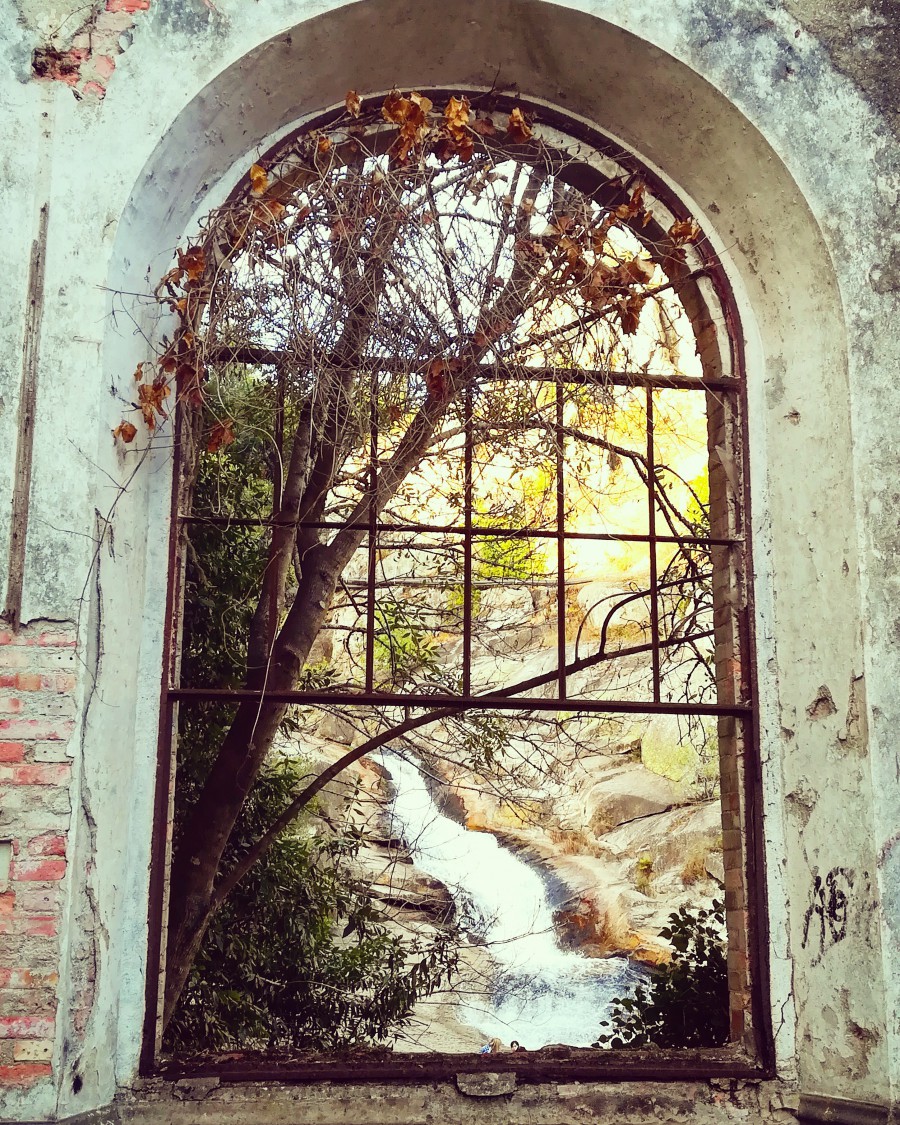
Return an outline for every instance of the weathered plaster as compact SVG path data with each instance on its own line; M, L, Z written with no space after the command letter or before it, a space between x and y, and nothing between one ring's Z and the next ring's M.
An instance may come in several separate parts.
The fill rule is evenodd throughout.
M82 882L72 890L60 998L71 1028L84 985L76 970L83 954L97 959L90 1018L60 1046L54 1081L7 1097L7 1115L45 1117L101 1106L135 1076L142 1013L147 882L165 574L168 453L165 434L145 458L116 452L110 439L143 347L133 328L155 329L139 301L107 291L144 292L196 218L245 170L254 153L303 114L341 100L347 88L508 83L595 121L661 170L703 218L733 279L747 330L762 744L773 959L772 1001L781 1075L806 1091L888 1103L900 1078L900 861L896 732L900 724L895 607L897 362L894 215L899 193L895 80L879 57L865 58L864 15L846 25L846 0L799 2L584 0L569 5L463 0L455 5L374 0L343 6L326 3L160 0L133 17L103 99L74 96L65 82L32 80L33 49L78 32L48 1L6 8L0 44L8 148L0 192L9 227L8 299L0 319L0 450L14 450L28 251L41 204L50 203L50 239L24 615L77 620L85 664L76 835ZM694 1097L709 1120L781 1119L758 1095L676 1084L655 1107L624 1088L521 1089L513 1096L517 1121L685 1115ZM459 1113L459 1093L395 1088L333 1099L328 1116L313 1117L314 1097L294 1092L308 1120L424 1120L424 1104ZM194 1109L138 1108L126 1098L126 1120L194 1120ZM871 39L888 56L890 24ZM480 1103L470 1120L503 1119ZM2 456L0 483L10 484L11 458Z

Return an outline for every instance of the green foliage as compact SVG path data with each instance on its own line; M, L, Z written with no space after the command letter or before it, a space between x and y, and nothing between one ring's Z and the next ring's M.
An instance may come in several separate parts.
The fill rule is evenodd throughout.
M351 833L323 832L311 812L287 828L238 885L212 919L166 1037L166 1049L183 1052L264 1046L332 1050L386 1039L402 1028L417 1000L444 984L455 967L455 949L448 934L421 941L398 936L383 925L352 864L360 843ZM266 557L265 533L258 528L193 524L187 557L183 670L186 683L237 687L245 665L247 632ZM185 815L196 800L233 717L233 706L197 704L180 708L175 825L175 847ZM298 755L272 753L245 803L223 857L221 872L228 871L280 814L309 775ZM194 510L224 515L247 510L266 489L265 464L254 441L248 439L234 459L230 453L203 454ZM326 663L304 669L306 686L331 683L333 673ZM285 734L297 732L297 718L289 712L282 727Z
M727 1042L729 1029L726 945L722 935L725 922L723 903L714 900L711 910L700 909L694 915L684 906L669 916L669 925L660 932L674 947L671 963L654 970L647 986L639 985L632 997L614 999L610 1020L601 1025L609 1030L599 1036L595 1046L610 1047L715 1047Z
M419 673L435 677L439 671L437 652L437 641L424 619L424 610L415 604L394 600L383 600L376 605L375 614L374 654L381 681L379 687L397 690L405 686Z
M260 1046L335 1050L385 1039L401 1028L417 999L445 983L456 962L449 938L441 936L426 945L388 933L350 867L359 842L349 836L318 836L303 822L283 834L263 859L251 869L213 919L168 1032L166 1047L178 1051ZM276 758L261 774L245 806L227 852L227 864L235 861L287 803L303 773L303 765L294 758ZM182 771L197 769L197 756L187 756Z

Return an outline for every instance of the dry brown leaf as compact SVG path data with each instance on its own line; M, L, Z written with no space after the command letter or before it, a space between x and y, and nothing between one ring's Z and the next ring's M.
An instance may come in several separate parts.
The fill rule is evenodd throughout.
M622 265L621 270L623 277L636 284L644 284L650 281L655 271L655 263L646 259L636 258Z
M394 89L385 97L382 107L382 115L386 121L397 124L403 124L407 119L412 103L400 94L398 90Z
M123 420L116 429L112 431L114 439L119 439L125 444L131 443L134 439L137 433L136 427L131 423Z
M519 107L515 107L510 113L507 128L507 136L514 143L524 143L532 137L532 130L525 117L522 111Z
M445 122L452 135L461 130L465 130L469 126L470 112L470 103L466 97L461 98L451 97L445 107L444 114Z
M268 175L263 167L258 164L253 164L248 173L251 184L251 194L258 196L263 194L267 190L269 183Z
M471 123L471 127L475 133L481 136L495 136L498 131L491 118L478 118Z
M171 393L168 383L164 376L158 376L152 384L146 383L141 384L138 388L139 405L145 422L149 430L154 431L156 424L156 413L165 420L168 416L163 406L163 402Z
M205 268L205 252L202 246L189 247L185 252L178 250L179 266L186 276L189 282L197 282L201 277Z
M143 378L143 371L144 363L140 361L137 366L133 376L134 380L139 383Z
M207 445L207 451L213 453L217 452L221 448L226 447L232 443L235 439L233 431L234 419L226 419L217 423L212 428Z
M701 235L701 229L698 223L694 219L688 219L680 220L673 223L668 232L670 238L677 244L691 243L696 242Z
M262 225L269 225L273 222L278 220L284 216L286 209L284 205L278 201L261 202L255 205L252 212L252 216L255 221Z
M345 97L345 105L348 113L353 117L358 118L361 112L361 100L358 94L353 90L349 90Z
M416 92L410 93L410 101L419 108L423 116L428 114L433 109L433 101L427 97Z

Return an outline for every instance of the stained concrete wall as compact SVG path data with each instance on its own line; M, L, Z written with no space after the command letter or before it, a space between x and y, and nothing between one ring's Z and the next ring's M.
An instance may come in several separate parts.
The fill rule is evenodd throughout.
M616 1113L634 1121L682 1118L695 1099L709 1120L784 1118L800 1091L888 1106L900 1080L900 851L896 608L896 440L900 250L893 221L900 190L891 5L849 11L845 0L775 2L603 0L573 4L461 0L454 5L374 0L351 4L226 0L117 0L77 9L57 0L1 0L0 75L7 141L0 190L9 233L4 242L8 296L0 312L0 481L12 489L31 251L45 204L49 218L37 369L38 408L22 615L39 637L45 620L78 641L77 718L65 749L72 764L64 876L54 911L60 933L50 1072L26 1072L8 1033L0 1044L5 1119L51 1119L109 1104L118 1095L127 1120L228 1120L227 1099L216 1092L166 1108L173 1091L134 1089L144 1001L147 892L164 597L170 448L165 434L145 451L118 452L109 436L131 399L131 372L148 355L140 334L158 329L141 298L197 218L242 174L258 149L305 114L342 100L346 88L512 85L600 125L667 177L712 233L736 291L747 335L756 608L772 967L771 1004L780 1083L743 1092L704 1083L666 1085L666 1096L618 1086L532 1087L490 1110L451 1087L256 1096L239 1113L266 1111L274 1121L425 1121L436 1104L446 1119L576 1121ZM0 1016L14 1015L28 990L0 972ZM847 896L846 918L828 914L831 887ZM0 511L0 559L7 555L9 508ZM17 841L25 831L11 819L4 831ZM30 935L14 931L26 960ZM37 740L22 739L24 762Z

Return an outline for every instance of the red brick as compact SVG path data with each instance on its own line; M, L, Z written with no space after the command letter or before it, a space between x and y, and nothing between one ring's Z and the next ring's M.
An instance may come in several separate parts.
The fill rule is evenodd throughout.
M106 10L112 12L124 12L133 13L146 10L150 7L150 0L107 0L106 6Z
M54 937L58 936L57 922L55 917L40 916L33 918L14 918L8 919L0 917L0 934L17 934L29 937Z
M35 643L40 646L45 647L75 647L77 641L70 634L45 632L38 635ZM73 50L70 54L77 54Z
M10 779L15 785L62 785L67 784L70 777L71 769L70 762L56 763L26 764L9 767ZM3 770L0 774L0 780L4 779L3 774L7 771Z
M13 637L11 633L7 631L0 631L0 645L7 645L13 643Z
M39 674L33 673L19 673L16 678L18 690L29 692L42 690L42 678Z
M0 743L0 762L19 762L23 760L25 747L23 742L14 742L4 741Z
M19 881L55 881L63 878L66 870L66 860L61 858L51 858L53 859L29 860L15 860L12 869L12 879Z
M0 1018L0 1038L13 1039L43 1039L52 1038L54 1034L54 1018L50 1016L8 1016Z
M45 720L16 718L14 719L0 719L0 734L5 733L10 739L35 740L63 740L68 739L74 729L74 725L71 721L49 722Z
M14 892L6 892L0 895L0 917L6 917L11 916L14 910L16 897Z
M13 688L17 687L18 681L18 676L14 674L2 674L0 677L0 688Z
M17 714L21 712L22 708L22 701L18 698L6 696L7 697L0 697L0 713Z
M41 1078L50 1076L52 1069L51 1064L29 1063L24 1063L0 1066L0 1086L19 1086L30 1085Z
M31 989L54 988L58 982L58 973L54 971L39 973L27 968L6 968L0 970L0 988L18 989Z
M46 916L56 916L60 905L61 886L60 881L45 884L33 883L17 883L16 900L17 908L29 917Z
M44 833L34 837L28 842L27 849L32 856L65 856L67 840L65 836L52 833Z
M53 1040L24 1040L15 1043L14 1052L14 1061L19 1062L47 1062L51 1060L53 1051Z

